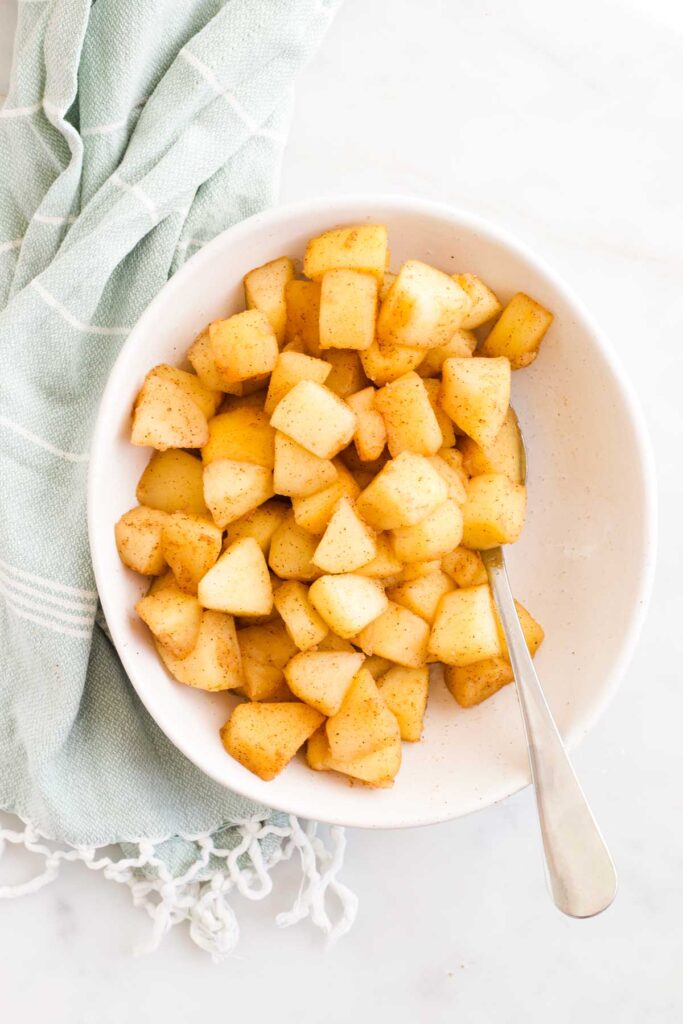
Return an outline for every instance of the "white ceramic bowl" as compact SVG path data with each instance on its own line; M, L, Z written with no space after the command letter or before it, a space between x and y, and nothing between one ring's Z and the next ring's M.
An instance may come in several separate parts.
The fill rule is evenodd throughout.
M313 819L364 827L397 827L433 823L469 813L512 794L529 782L526 751L514 689L511 685L476 709L462 710L439 681L432 686L422 743L403 745L403 764L393 789L377 791L351 785L339 775L311 772L298 757L273 782L262 782L225 753L218 733L235 699L226 694L207 695L174 682L161 665L147 631L132 610L146 583L120 564L114 542L114 523L135 501L135 485L151 453L128 443L132 402L148 369L160 362L182 364L191 339L209 321L242 309L242 275L250 268L285 253L300 258L307 239L336 224L378 220L388 225L394 270L407 257L419 258L449 272L468 271L481 275L504 300L523 289L555 312L555 321L534 366L514 375L513 400L523 428L529 455L529 516L523 538L508 554L514 592L543 623L547 638L535 662L563 737L571 744L579 740L604 710L632 653L647 601L654 557L654 484L647 438L630 389L606 342L584 308L543 261L499 229L463 211L402 197L340 197L303 203L259 214L218 236L169 281L142 316L119 355L104 393L92 446L89 488L89 532L97 584L111 634L131 681L153 718L185 755L218 782L257 801Z

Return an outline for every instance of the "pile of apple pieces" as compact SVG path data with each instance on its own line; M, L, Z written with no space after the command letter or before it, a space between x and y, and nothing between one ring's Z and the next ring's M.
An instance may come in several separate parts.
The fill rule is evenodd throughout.
M193 372L157 365L146 377L133 411L132 443L156 449L136 488L140 505L124 515L116 526L117 547L126 566L155 579L135 609L150 629L167 670L180 682L205 690L233 690L249 699L236 707L221 733L227 752L265 780L274 778L307 740L307 763L316 770L335 770L374 786L390 786L401 764L401 740L419 741L429 686L428 663L443 662L448 689L467 708L489 697L513 678L478 549L517 541L523 526L526 500L517 421L509 406L511 371L532 362L553 315L521 292L504 307L482 280L470 274L448 275L415 259L405 262L396 276L388 272L387 232L380 224L327 231L307 245L301 280L286 256L253 270L244 279L247 310L209 324L188 350ZM534 653L544 636L538 623L518 605L529 647ZM485 337L474 332L496 319Z

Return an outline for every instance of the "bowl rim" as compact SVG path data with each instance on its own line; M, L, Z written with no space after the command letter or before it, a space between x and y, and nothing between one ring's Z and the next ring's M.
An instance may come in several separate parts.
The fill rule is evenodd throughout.
M619 653L594 703L563 736L569 750L576 746L596 724L611 703L632 658L645 619L653 587L657 549L657 490L654 457L645 418L633 387L604 332L578 296L544 258L508 230L468 210L442 202L389 193L355 193L324 196L281 205L256 213L221 232L194 254L160 289L136 322L116 357L101 398L91 441L87 488L87 517L89 544L97 590L104 614L108 619L109 602L104 559L98 541L98 529L95 519L95 461L92 457L106 439L108 422L117 405L116 370L138 342L138 335L162 312L174 290L182 291L184 279L202 265L211 263L229 235L237 245L257 227L295 222L299 216L328 212L332 224L337 216L348 221L348 208L356 206L381 219L382 213L405 212L438 218L467 228L519 255L550 282L581 319L610 371L635 431L635 453L644 482L642 522L644 556L640 568L638 590ZM416 827L447 821L490 807L527 787L531 782L528 771L523 781L514 780L484 802L441 813L429 812L418 819L369 822L364 814L358 820L337 818L332 814L317 814L318 820L336 825L377 829ZM111 629L113 643L131 684L152 718L181 753L215 781L262 806L263 794L254 789L262 781L255 778L253 790L248 779L238 788L196 761L196 756L182 735L158 721L147 704L144 689L135 682L134 658L117 638L118 626ZM311 810L297 805L296 798L285 806L281 800L268 801L272 808L306 818Z

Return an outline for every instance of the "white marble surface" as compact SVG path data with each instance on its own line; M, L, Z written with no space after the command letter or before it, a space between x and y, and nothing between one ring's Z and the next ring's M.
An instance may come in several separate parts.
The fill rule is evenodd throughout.
M301 78L283 177L283 200L363 189L408 192L459 204L499 221L539 249L582 295L607 330L639 389L655 442L661 489L662 558L652 608L636 657L608 714L574 758L618 863L622 888L612 910L586 923L562 919L544 893L531 793L451 825L399 833L352 833L345 877L361 898L356 930L328 954L309 925L279 933L270 922L294 895L293 873L285 867L277 894L260 905L238 902L244 937L235 959L216 967L178 932L152 957L134 960L128 952L148 923L130 908L127 893L74 866L38 895L0 906L0 991L4 1019L37 1022L184 1021L201 1011L229 1013L234 1019L265 1019L269 1013L304 1024L362 1021L569 1024L579 1016L587 1023L670 1024L683 1019L682 916L683 800L681 570L680 438L683 433L683 403L680 398L683 248L680 231L683 164L683 14L679 0L573 0L573 4L549 4L542 0L395 0L392 5L348 0L315 60ZM13 3L0 0L0 92L8 70ZM27 877L29 861L15 854L2 877Z

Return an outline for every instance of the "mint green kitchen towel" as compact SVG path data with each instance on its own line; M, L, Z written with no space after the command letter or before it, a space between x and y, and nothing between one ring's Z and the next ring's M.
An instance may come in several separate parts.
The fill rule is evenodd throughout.
M2 897L34 890L54 877L64 860L77 860L132 888L134 899L154 917L154 943L172 924L187 919L194 939L217 957L234 946L238 928L228 899L234 890L257 899L271 891L270 867L294 853L302 859L303 881L297 902L280 924L308 916L328 931L344 931L352 921L356 900L335 878L343 853L343 832L334 829L326 845L313 825L253 804L212 782L177 752L145 712L123 671L98 608L87 542L85 498L89 439L103 387L120 347L139 316L167 279L200 246L222 230L273 202L291 104L293 77L321 40L337 0L95 0L45 0L20 3L10 92L0 113L0 362L0 808L19 816L23 824L0 829L0 847L19 842L41 858L41 870L29 884L0 887ZM329 895L342 906L334 923L326 910Z

